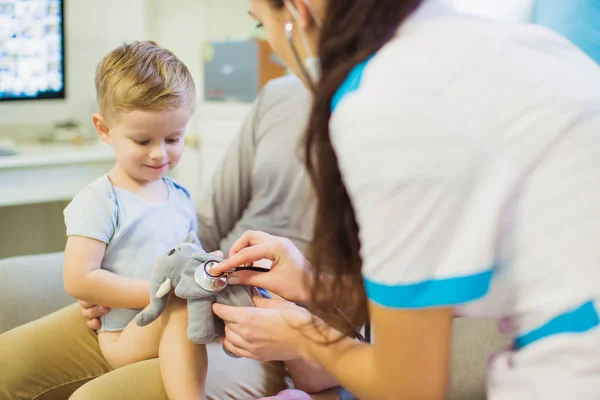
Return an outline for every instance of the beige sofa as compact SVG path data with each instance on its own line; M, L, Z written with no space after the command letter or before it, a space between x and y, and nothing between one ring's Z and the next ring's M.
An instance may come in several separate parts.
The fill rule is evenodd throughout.
M62 253L0 259L0 333L47 314L73 302L63 289L62 276ZM452 384L449 399L456 400L485 400L485 370L487 357L490 352L505 345L506 341L497 332L495 320L455 319L452 370Z

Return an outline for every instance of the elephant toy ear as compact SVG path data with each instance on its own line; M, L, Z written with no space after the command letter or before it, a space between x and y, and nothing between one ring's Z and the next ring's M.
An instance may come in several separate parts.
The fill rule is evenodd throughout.
M201 243L196 232L190 232L186 238L184 242L185 243L190 243L195 244L201 246Z

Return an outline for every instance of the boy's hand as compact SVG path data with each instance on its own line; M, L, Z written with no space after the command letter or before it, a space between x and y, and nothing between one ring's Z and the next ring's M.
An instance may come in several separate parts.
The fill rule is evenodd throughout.
M82 309L81 313L83 317L87 319L87 324L90 329L94 330L98 330L101 325L99 318L109 312L110 308L93 304L80 300L78 302Z

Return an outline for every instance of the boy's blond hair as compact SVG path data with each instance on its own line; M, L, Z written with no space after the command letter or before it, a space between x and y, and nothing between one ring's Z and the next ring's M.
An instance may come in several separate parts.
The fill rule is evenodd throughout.
M187 67L169 50L162 48L152 41L142 41L123 45L114 50L103 58L98 65L95 80L98 106L101 114L108 119L115 116L118 112L138 110L149 111L160 111L169 109L186 108L193 112L196 104L196 93L193 79Z

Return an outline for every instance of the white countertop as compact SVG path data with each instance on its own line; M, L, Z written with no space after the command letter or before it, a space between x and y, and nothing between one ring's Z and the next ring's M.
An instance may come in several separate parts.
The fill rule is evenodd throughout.
M85 186L109 170L114 163L114 155L111 147L100 142L80 146L65 144L44 144L18 145L19 154L13 155L0 156L0 181L2 185L0 192L0 207L70 200Z
M19 146L20 153L15 155L0 156L0 170L62 165L68 165L88 163L108 161L114 160L114 153L112 148L104 143L100 142L82 146L68 145L58 145L52 144Z

